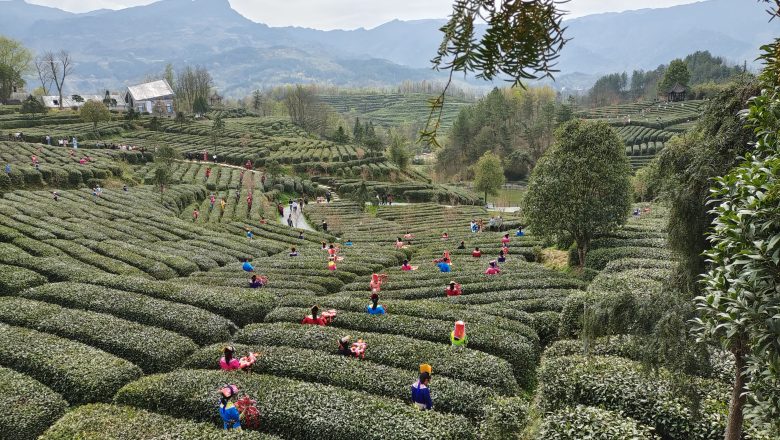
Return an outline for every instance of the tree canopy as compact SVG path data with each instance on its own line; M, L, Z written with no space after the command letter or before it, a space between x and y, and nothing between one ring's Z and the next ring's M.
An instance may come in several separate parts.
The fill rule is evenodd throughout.
M110 121L111 115L107 107L101 102L91 100L88 101L81 107L80 112L81 119L85 122L89 122L93 124L93 130L96 130L98 122Z
M36 114L43 114L47 112L47 108L40 99L30 95L22 102L22 105L19 111L23 114L32 114L34 118Z
M523 212L535 234L556 239L569 238L576 242L580 266L583 266L590 242L595 236L607 233L625 223L631 205L630 168L621 139L607 123L573 120L560 127L556 133L556 142L541 159L532 173L524 203Z
M658 95L666 95L676 84L686 87L689 85L690 79L690 73L686 63L680 59L675 59L670 62L658 87Z
M476 191L481 192L485 194L485 203L487 203L487 195L497 195L499 190L505 182L504 171L499 157L492 152L488 151L481 157L474 167L474 187Z
M7 38L0 35L0 99L8 99L13 91L14 87L22 87L25 83L23 76L30 70L32 59L32 53L18 41Z

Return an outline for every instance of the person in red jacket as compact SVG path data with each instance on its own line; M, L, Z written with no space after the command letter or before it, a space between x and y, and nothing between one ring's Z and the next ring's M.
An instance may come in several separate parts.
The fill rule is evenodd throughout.
M509 244L511 240L510 239L508 232L507 234L505 234L501 240L502 245L504 245L504 246Z
M311 315L307 315L302 321L302 324L315 325L325 326L327 323L326 319L320 316L318 316L319 310L318 306L314 305L311 309Z
M485 274L488 275L496 275L500 274L500 269L498 266L496 261L492 260L491 262L490 260L489 267L486 269Z
M482 255L481 251L480 251L479 247L476 247L474 251L472 252L472 256L476 258L480 258Z
M454 281L451 281L445 290L445 294L449 297L456 296L460 296L462 293L462 286Z

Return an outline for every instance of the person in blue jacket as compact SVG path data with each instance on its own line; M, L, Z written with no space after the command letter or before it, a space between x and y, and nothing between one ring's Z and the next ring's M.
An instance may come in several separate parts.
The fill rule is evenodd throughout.
M419 375L419 379L411 387L411 392L412 400L415 406L422 410L432 410L433 404L430 392L429 385L431 376L429 372L424 372Z
M518 227L516 234L516 237L521 237L525 235L522 227Z
M371 298L371 304L367 305L367 312L371 315L384 315L385 311L384 307L378 303L379 297L377 293L372 293Z
M223 426L224 430L229 430L242 431L240 421L240 413L231 400L238 392L237 385L227 385L221 389L222 396L220 398L220 403L219 407L220 415L223 421Z
M243 260L242 269L247 272L252 272L254 271L254 267L252 265L247 259Z
M441 261L438 264L437 262L437 266L442 273L447 273L451 272L451 266L447 262Z

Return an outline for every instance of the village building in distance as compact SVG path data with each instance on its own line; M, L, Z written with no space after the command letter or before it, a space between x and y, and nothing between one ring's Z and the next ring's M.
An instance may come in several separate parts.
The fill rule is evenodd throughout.
M174 105L174 91L165 79L128 87L123 101L128 109L133 109L137 112L142 113L151 113L155 112L155 106L162 109L162 113L167 116L171 117L175 114Z

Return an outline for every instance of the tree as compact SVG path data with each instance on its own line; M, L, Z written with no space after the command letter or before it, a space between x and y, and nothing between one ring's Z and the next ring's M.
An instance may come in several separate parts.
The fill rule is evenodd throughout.
M730 351L734 357L736 370L732 392L725 440L740 440L746 404L750 401L753 411L748 415L772 423L776 431L780 432L780 328L778 320L780 313L780 142L778 138L777 122L780 115L780 96L779 85L780 61L776 56L780 44L777 40L773 45L763 46L765 68L761 76L761 94L752 100L747 117L748 124L756 136L755 144L743 162L717 181L710 198L715 217L709 237L712 247L706 254L710 267L702 279L704 294L694 299L700 316L696 321L695 333L701 341L713 343Z
M39 56L35 58L34 63L39 80L41 84L41 88L43 89L43 95L49 95L50 88L53 82L51 70L44 56Z
M404 170L407 168L410 156L409 150L406 142L402 136L396 132L393 132L390 137L390 144L388 150L388 155L391 161L397 165L399 169Z
M154 104L152 110L152 112L156 117L161 118L165 117L167 113L167 107L165 102L161 100L157 100Z
M81 103L84 102L84 98L81 96L77 94L75 94L71 96L71 98L72 100L77 103Z
M440 95L430 101L430 112L426 126L421 132L421 140L437 147L436 135L440 126L443 106L454 72L467 73L475 72L478 78L489 80L499 77L511 78L517 86L521 81L549 77L555 72L555 62L566 41L563 35L564 29L562 22L564 12L558 8L560 0L531 0L519 2L496 2L492 0L455 0L449 21L440 29L444 35L436 55L432 62L435 69L449 71L449 80ZM477 25L481 22L487 23L484 30Z
M256 112L261 110L263 107L263 98L262 94L259 90L255 90L253 94L252 103L252 107Z
M311 88L300 85L286 88L284 94L284 102L291 120L296 125L309 131L316 131L321 129L324 124L324 113L320 104L314 92Z
M197 115L203 115L208 113L209 109L208 102L205 96L200 96L195 99L192 108L193 112Z
M0 99L4 100L9 98L15 87L21 87L25 83L23 79L30 69L30 65L32 61L32 55L28 49L23 46L20 42L4 37L0 34Z
M382 140L376 132L373 122L370 121L364 125L363 134L362 144L371 152L375 154L381 152L384 147Z
M499 190L505 182L504 171L499 157L495 154L491 152L486 152L479 160L474 167L474 186L476 191L485 193L485 202L487 205L487 195L497 195Z
M563 125L556 133L556 141L534 168L523 204L523 211L534 232L543 237L572 239L576 242L580 268L584 265L590 242L595 236L607 233L626 222L631 203L630 168L624 149L624 144L615 131L605 123L574 120Z
M713 99L693 129L667 143L656 159L659 172L653 185L659 188L660 197L669 203L668 243L678 258L678 263L673 281L674 285L682 292L690 294L690 298L699 294L701 287L697 280L706 270L706 261L703 255L711 246L705 235L716 216L708 208L706 202L714 178L724 175L741 161L755 137L751 129L745 126L739 115L748 100L760 93L760 87L754 79L740 78Z
M163 196L166 185L171 181L173 166L176 160L180 158L179 152L173 147L169 145L164 145L164 146L156 148L154 154L154 162L155 166L154 171L153 183L159 186L160 192L160 202L163 203Z
M679 83L681 86L687 87L690 80L690 73L686 64L682 59L674 59L669 65L658 87L658 95L666 95L672 87Z
M183 125L187 120L186 116L185 116L184 112L180 111L179 110L176 114L174 121L179 124L180 128L180 130L182 129Z
M202 67L196 67L186 66L184 69L179 71L176 77L175 85L171 84L176 94L176 108L183 111L192 112L198 115L204 114L208 112L208 97L213 85L213 80L208 70ZM196 107L196 101L199 103Z
M171 63L167 63L164 72L163 77L168 83L171 88L175 88L174 71L173 65Z
M69 53L63 49L56 54L50 51L45 52L43 56L43 61L48 68L53 82L58 92L59 98L59 109L63 110L63 95L64 85L67 78L73 71L73 61Z
M149 121L149 129L153 131L157 131L159 130L161 126L159 118L157 116L153 116Z
M88 101L81 107L80 112L81 119L85 122L89 122L93 123L93 130L96 130L98 122L110 121L111 115L108 109L103 103L92 100Z
M211 132L212 142L214 146L216 156L217 151L219 139L226 127L226 124L221 114L221 112L217 112L217 116L215 118L212 123Z
M340 144L344 144L348 143L350 139L345 130L340 124L339 126L334 133L332 137L332 141L335 143Z
M132 108L128 109L124 116L125 120L129 121L133 121L138 119L140 117L139 113Z
M23 114L32 114L34 119L36 114L42 114L47 113L48 109L41 100L31 95L29 95L23 102L20 111Z
M363 137L363 126L361 125L359 117L356 117L354 126L353 127L353 137L356 143L358 143L358 144L362 143Z

